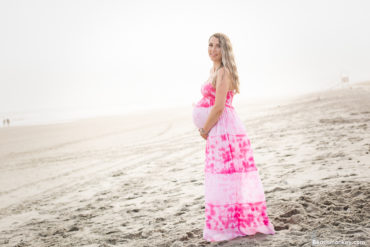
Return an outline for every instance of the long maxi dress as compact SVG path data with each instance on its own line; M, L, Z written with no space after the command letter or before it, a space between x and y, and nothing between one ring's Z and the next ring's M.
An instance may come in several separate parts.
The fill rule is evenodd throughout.
M205 175L204 187L205 191L205 219L203 233L203 238L208 241L213 242L233 239L239 236L252 235L258 232L265 234L275 234L274 227L268 218L263 186L254 159L250 141L247 135L244 125L236 113L232 103L234 92L228 91L224 110L218 121L212 128L209 133L206 141L205 156L205 165L204 169ZM216 90L211 83L211 79L202 85L201 90L203 97L193 108L193 121L197 128L203 127L212 108L215 102L215 94Z

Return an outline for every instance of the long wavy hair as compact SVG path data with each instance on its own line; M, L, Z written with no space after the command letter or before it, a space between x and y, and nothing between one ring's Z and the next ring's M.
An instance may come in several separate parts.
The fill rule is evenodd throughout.
M226 35L222 33L215 33L209 37L209 42L212 37L213 37L217 38L220 44L221 50L222 59L221 63L221 67L223 66L227 68L229 71L231 75L232 82L234 90L234 93L240 93L239 86L240 85L238 73L237 68L235 61L231 43L230 40L227 35ZM215 75L212 81L212 85L213 85L215 89L216 87L217 74Z

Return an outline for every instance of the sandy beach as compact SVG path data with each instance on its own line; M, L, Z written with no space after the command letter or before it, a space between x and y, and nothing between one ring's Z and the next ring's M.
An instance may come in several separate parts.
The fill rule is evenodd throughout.
M209 243L203 240L204 210L203 175L205 141L200 137L192 122L191 107L175 109L152 111L135 115L104 117L81 120L75 122L45 125L6 127L0 129L0 246L125 246L129 247L148 246L282 246L312 246L315 241L349 241L354 246L370 246L370 82L353 84L349 87L307 94L265 107L261 105L237 104L236 110L246 127L252 146L256 163L264 186L269 217L276 230L276 235L259 234L216 243ZM328 246L323 242L319 246Z

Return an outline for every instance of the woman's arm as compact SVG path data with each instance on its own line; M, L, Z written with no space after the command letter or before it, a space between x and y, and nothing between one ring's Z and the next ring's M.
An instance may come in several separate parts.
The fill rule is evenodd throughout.
M207 136L212 127L218 122L219 118L223 112L225 105L227 95L231 81L229 72L228 71L224 66L223 68L219 69L217 73L216 90L215 103L211 110L207 120L203 128Z

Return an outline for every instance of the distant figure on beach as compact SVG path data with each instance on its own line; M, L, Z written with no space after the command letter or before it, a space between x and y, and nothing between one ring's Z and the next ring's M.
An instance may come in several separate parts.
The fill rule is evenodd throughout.
M238 116L232 104L233 95L239 93L239 79L231 43L228 37L222 33L215 33L208 39L208 54L214 65L210 71L210 77L201 87L202 98L193 108L193 121L202 136L206 140L205 153L205 165L204 169L205 175L205 220L203 232L203 238L211 242L229 240L240 236L253 235L259 232L265 234L275 234L275 229L268 217L263 186L254 159L250 141L243 123Z
M8 118L4 119L3 120L3 127L7 126L5 125L9 126L10 124L10 119Z

